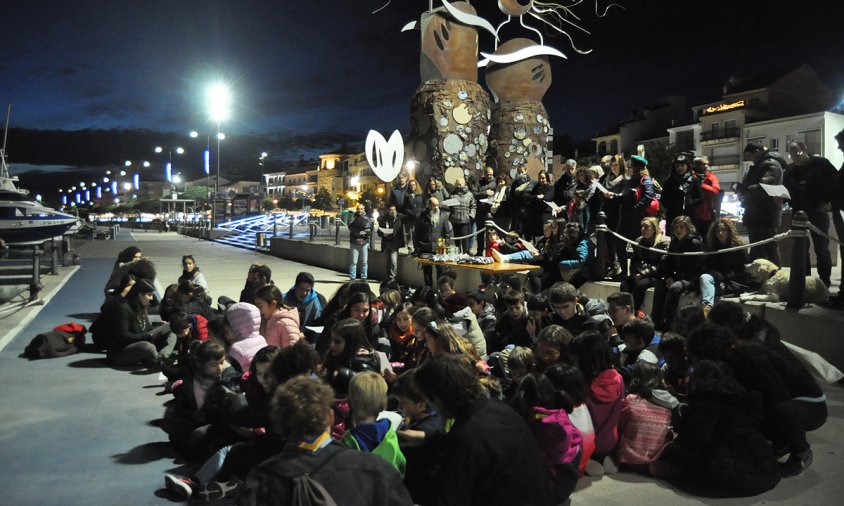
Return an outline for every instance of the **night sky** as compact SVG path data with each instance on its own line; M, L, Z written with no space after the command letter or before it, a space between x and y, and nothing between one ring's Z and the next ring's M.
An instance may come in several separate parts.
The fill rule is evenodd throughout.
M423 0L395 0L378 14L369 14L387 1L383 0L11 0L4 3L0 20L0 104L13 104L12 127L49 130L137 129L184 134L191 130L214 132L206 111L204 89L219 78L230 84L234 94L233 117L222 126L228 136L261 136L277 140L270 151L273 159L293 159L330 150L348 138L362 139L371 127L387 133L396 128L409 131L409 102L418 83L418 32L399 33L401 26L419 16L429 3ZM579 47L595 50L589 55L575 54L566 38L546 37L545 43L561 49L569 59L553 59L554 82L544 101L558 136L567 132L580 141L624 119L632 110L652 104L656 98L669 94L687 95L690 105L719 99L721 83L733 73L746 74L809 62L838 95L844 97L844 40L841 2L702 1L622 0L626 10L611 8L606 17L597 18L589 0L575 8L592 35L572 32ZM504 19L494 0L471 2L495 26ZM512 22L503 37L530 35ZM480 34L481 50L492 50L492 36ZM8 146L12 161L27 162L15 156L15 146Z

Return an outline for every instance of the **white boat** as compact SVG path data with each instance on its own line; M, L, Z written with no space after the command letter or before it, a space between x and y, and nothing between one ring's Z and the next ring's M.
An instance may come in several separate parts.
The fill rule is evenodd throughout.
M81 225L77 217L43 205L31 196L28 191L16 187L15 183L19 181L17 177L10 176L6 160L6 134L8 127L10 107L7 112L6 129L4 133L3 146L0 150L0 238L8 245L24 245L39 244L56 237L60 237L67 233L71 233Z

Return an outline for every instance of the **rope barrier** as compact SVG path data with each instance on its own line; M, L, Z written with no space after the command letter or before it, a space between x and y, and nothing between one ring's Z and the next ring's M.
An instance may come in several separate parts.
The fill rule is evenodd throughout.
M780 233L770 238L745 245L736 246L715 251L685 252L669 252L665 250L644 246L607 228L606 225L600 225L596 227L596 231L602 231L607 232L619 239L624 241L638 248L656 253L678 256L706 256L727 253L747 249L777 241L783 240L789 237L793 237L800 233L795 234L794 231Z
M844 244L841 240L832 237L822 231L817 227L810 223L806 223L806 227L817 234L827 238L828 239L839 244Z

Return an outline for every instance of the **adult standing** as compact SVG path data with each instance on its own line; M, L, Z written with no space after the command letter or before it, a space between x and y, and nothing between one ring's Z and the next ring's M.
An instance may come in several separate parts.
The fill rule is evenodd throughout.
M515 231L522 236L525 223L524 217L521 212L525 202L525 195L530 189L533 183L528 174L526 165L522 165L517 168L517 173L511 184L509 197L510 201L509 208L512 220L511 225L511 230Z
M753 163L738 188L739 193L744 209L743 222L748 231L748 236L751 243L774 237L781 222L782 206L775 198L768 194L759 184L776 185L782 185L784 164L780 161L777 152L769 152L767 148L758 142L749 142L744 150L744 159ZM779 267L782 265L779 249L779 245L775 240L766 244L751 248L750 261L764 257Z
M476 213L476 203L474 197L467 187L465 179L461 178L457 178L454 183L454 190L448 199L457 202L449 208L449 218L453 226L454 236L461 238L456 240L457 244L460 248L461 253L468 253L471 246L471 226L475 219Z
M719 218L721 199L720 183L714 173L710 170L708 156L694 157L692 176L700 185L700 192L694 195L690 205L689 214L696 228L702 236L708 234L710 225Z
M387 206L392 205L396 207L399 217L405 218L405 200L407 199L409 192L409 178L406 171L402 170L398 175L393 185L390 190L387 201Z
M832 203L833 222L839 240L844 240L844 209L844 163L841 168L838 170L834 184L834 189ZM838 149L844 153L844 129L835 136L838 145ZM844 306L844 295L839 284L839 292L835 301L839 307ZM844 261L844 245L839 244L842 261Z
M619 219L619 213L621 201L620 197L627 179L627 165L622 155L614 155L608 159L609 170L600 182L607 191L602 196L602 209L606 217L606 225L610 230L617 231ZM620 250L626 250L627 244L612 235L607 242L607 253L608 277L618 276L622 271L620 264L621 255Z
M458 355L438 354L427 360L417 371L417 379L420 389L437 413L444 418L454 418L454 423L450 431L438 442L442 452L438 467L430 484L429 499L422 504L455 505L487 505L491 504L548 505L553 504L548 476L542 466L542 459L535 440L524 421L513 409L499 401L489 399L479 381L470 361Z
M693 180L691 168L691 157L684 153L680 153L675 158L672 171L662 184L662 192L660 202L665 210L665 219L667 224L672 223L677 216L689 214L687 209L695 193L699 193L701 182Z
M434 197L428 198L428 208L419 217L416 224L414 239L414 250L419 254L434 253L439 239L447 241L451 238L453 230L449 218L449 213L440 209L440 202ZM432 266L427 264L423 266L423 273L424 281L426 286L433 287ZM437 278L442 277L442 270L440 266L437 266Z
M789 142L787 148L792 161L786 169L783 178L783 183L791 196L790 205L794 213L804 211L807 215L810 223L827 235L829 231L830 220L827 209L833 197L833 192L837 171L828 159L820 156L809 154L803 141L795 140ZM829 241L826 236L810 230L811 240L817 259L817 274L827 287L831 286L832 259L829 250ZM806 243L806 274L811 272L810 259Z
M447 193L442 182L434 177L429 178L429 179L423 195L426 206L430 198L436 198L440 205L447 199ZM448 209L444 207L444 211Z
M478 183L477 187L473 192L476 202L476 214L475 223L479 232L476 237L477 241L477 255L482 256L485 249L485 222L490 217L492 205L482 201L485 200L491 201L495 194L497 186L493 168L487 166L484 170L483 176Z
M653 182L647 169L648 162L646 158L634 154L630 160L631 176L624 184L620 197L619 219L617 227L617 233L630 240L635 240L640 235L640 226L642 218L649 216L655 196L655 192ZM622 247L617 245L617 253L621 269L620 276L628 277L627 253L626 244Z
M577 188L577 181L575 177L575 173L577 168L577 162L572 159L567 159L564 165L563 172L554 184L554 203L560 207L566 210L570 201L574 198L574 194Z
M350 231L350 257L349 276L351 280L356 280L358 271L358 265L360 265L360 275L361 279L366 280L368 276L368 256L372 224L372 220L365 213L366 209L364 203L358 203L355 214L350 221L348 226Z
M542 170L537 177L537 183L525 194L526 204L524 208L525 226L523 229L523 236L533 241L537 239L543 235L543 225L552 218L552 209L546 202L553 202L554 196L554 186L550 183L548 173Z
M421 187L416 179L411 179L408 183L408 189L404 198L404 203L402 208L397 208L403 228L404 236L404 242L407 247L411 249L413 242L413 234L416 222L420 213L424 211L426 201Z
M496 178L496 184L493 195L491 198L492 202L490 210L494 223L499 227L505 231L509 231L511 222L512 210L510 204L510 179L507 174L501 173Z
M379 226L377 233L382 239L381 245L381 249L386 258L386 269L388 278L397 278L398 254L399 249L404 245L401 219L398 214L395 204L392 203L387 206L387 212L378 218Z

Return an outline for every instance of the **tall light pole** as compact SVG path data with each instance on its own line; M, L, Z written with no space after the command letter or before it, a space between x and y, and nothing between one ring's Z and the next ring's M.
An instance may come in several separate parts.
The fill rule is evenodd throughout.
M172 182L172 154L174 150L177 155L182 155L185 151L181 146L175 146L177 147L167 149L168 153L168 160L165 166L165 177L167 182ZM156 146L154 149L154 153L161 154L164 150L164 148L160 146Z
M217 124L217 171L215 183L215 198L213 201L213 208L212 215L216 215L216 195L219 191L220 165L221 167L220 142L226 137L222 132L221 126L222 122L229 118L231 101L231 94L229 88L224 84L218 83L211 86L207 92L207 96L209 103L209 113L211 120ZM211 217L216 219L216 216Z

